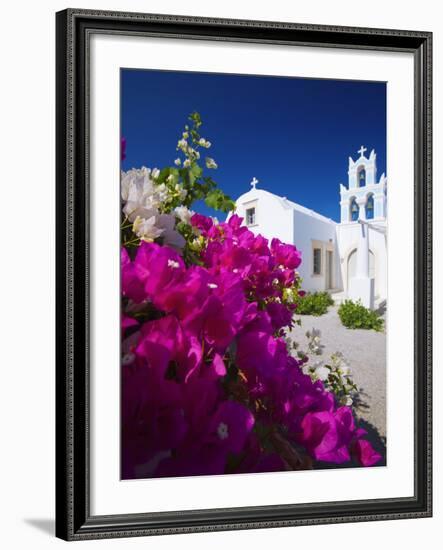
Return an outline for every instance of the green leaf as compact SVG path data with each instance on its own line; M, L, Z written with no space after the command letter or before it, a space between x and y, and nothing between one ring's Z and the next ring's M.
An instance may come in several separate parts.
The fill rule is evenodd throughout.
M193 163L190 169L190 171L193 175L195 179L197 179L201 176L203 171L201 167L196 163Z
M219 208L223 201L223 193L222 191L218 189L214 189L208 193L205 199L205 201L206 205L216 210L219 210Z
M175 170L173 168L169 167L164 167L160 172L160 174L156 181L157 185L158 184L164 183L171 172L171 170Z

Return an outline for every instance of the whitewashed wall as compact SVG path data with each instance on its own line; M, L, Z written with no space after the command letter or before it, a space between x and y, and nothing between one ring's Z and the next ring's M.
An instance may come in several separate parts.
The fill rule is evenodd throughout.
M326 245L333 246L334 258L333 263L334 269L333 278L336 282L338 278L337 261L337 254L335 249L336 235L336 223L318 218L301 211L294 209L294 218L293 235L291 241L296 247L302 251L302 263L299 268L299 272L303 280L302 289L310 291L321 291L326 289ZM313 275L313 240L320 241L322 250L321 271L321 275Z
M369 249L374 253L375 269L375 295L381 299L385 299L387 295L387 268L386 235L369 228ZM340 257L341 275L344 290L347 290L347 280L348 258L351 252L357 248L361 227L359 223L350 223L337 226L337 239ZM382 222L381 227L387 227Z

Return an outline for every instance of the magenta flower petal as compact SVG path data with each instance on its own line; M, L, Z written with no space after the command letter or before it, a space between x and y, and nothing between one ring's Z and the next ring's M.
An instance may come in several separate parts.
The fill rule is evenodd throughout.
M131 261L125 248L121 247L121 284L123 296L128 298L137 303L141 302L145 299L146 295L144 290L144 286L137 273L134 265Z
M201 231L203 235L207 235L205 234L210 230L213 225L213 220L210 218L197 213L195 213L191 218L191 224L194 228L195 227Z
M136 348L136 354L140 359L145 361L148 368L155 370L160 376L164 376L168 367L170 362L174 360L176 356L176 351L182 344L183 336L177 320L174 316L168 316L157 320L146 322L142 327L139 342Z
M211 437L215 440L217 445L224 448L227 451L237 453L241 451L246 442L247 438L253 427L255 422L254 417L250 411L244 406L234 401L223 401L220 405L212 419L212 423Z
M354 442L353 451L356 457L360 463L364 466L372 466L378 463L382 458L380 454L375 451L370 443L366 440L362 439L358 439L358 440Z
M275 258L278 265L282 265L287 268L292 269L296 269L301 263L301 252L295 246L288 244L284 244L278 239L274 238L271 242L271 250Z
M237 351L236 360L240 368L246 372L247 376L253 378L257 375L261 376L265 379L276 376L285 369L287 360L287 351L286 346L283 340L276 339L265 332L247 332L239 336L237 343Z
M272 302L267 305L267 311L270 317L274 330L278 330L283 327L287 326L291 326L292 319L293 313L286 306L281 303L276 302Z

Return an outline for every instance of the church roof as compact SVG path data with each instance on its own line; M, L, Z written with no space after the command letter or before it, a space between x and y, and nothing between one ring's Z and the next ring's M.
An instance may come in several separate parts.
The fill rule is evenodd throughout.
M322 221L336 225L339 225L335 221L327 217L322 215L315 211L299 204L289 200L285 197L280 196L270 192L263 189L254 188L242 195L237 199L237 202L241 200L244 201L251 201L257 199L262 195L269 196L276 200L280 203L283 208L288 209L290 208L297 211L305 214Z
M296 203L285 198L279 197L279 199L289 204L293 209L312 216L319 220L335 224L337 224L338 223L333 220L316 212L313 210L305 207Z

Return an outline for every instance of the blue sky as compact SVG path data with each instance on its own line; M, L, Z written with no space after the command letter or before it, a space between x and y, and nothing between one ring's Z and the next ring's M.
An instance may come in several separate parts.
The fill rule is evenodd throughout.
M258 186L299 203L335 220L339 220L339 182L347 184L348 156L358 157L357 151L362 145L377 152L378 176L386 170L386 85L378 82L349 81L149 70L122 69L121 74L121 131L127 142L126 159L121 166L125 170L139 166L158 167L170 166L177 156L176 145L188 116L193 111L198 111L202 118L201 135L213 142L208 154L217 161L219 168L210 172L221 188L234 199L248 190L253 176L259 179ZM195 209L205 214L215 214L200 203Z

